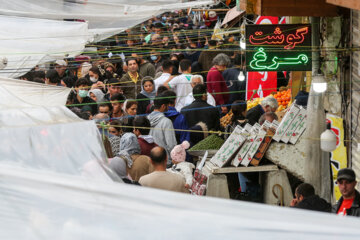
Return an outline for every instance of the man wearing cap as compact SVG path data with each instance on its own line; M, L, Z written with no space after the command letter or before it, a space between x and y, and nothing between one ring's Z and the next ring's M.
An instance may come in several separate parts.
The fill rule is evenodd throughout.
M356 184L357 184L355 172L349 168L345 168L340 170L339 170L337 178L337 184L342 195L337 204L333 206L332 212L339 215L360 216L360 196L359 192L355 188Z
M77 79L77 77L71 74L72 73L68 70L67 69L67 62L63 60L57 60L55 63L55 69L57 72L61 80L62 78L68 77L72 79L72 82L75 82Z

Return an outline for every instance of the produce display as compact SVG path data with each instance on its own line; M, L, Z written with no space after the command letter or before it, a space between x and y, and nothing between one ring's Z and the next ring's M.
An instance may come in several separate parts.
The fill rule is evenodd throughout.
M232 110L230 110L227 114L220 119L220 123L221 127L225 128L225 127L231 123L231 120L233 116Z
M204 139L192 147L189 151L209 150L218 150L223 145L224 141L224 140L215 134L213 134Z
M287 89L289 90L280 91L276 93L273 95L275 99L277 99L279 106L278 110L276 111L281 111L286 108L290 103L291 105L291 89Z
M287 89L289 90L283 90L272 94L274 97L278 102L279 108L278 106L277 112L281 111L285 109L292 104L291 97L291 89ZM248 100L247 103L247 110L248 110L256 106L261 103L261 101L265 98L254 98L256 99Z
M248 100L247 103L247 110L248 110L256 106L261 103L261 101L265 98L255 98L252 100Z

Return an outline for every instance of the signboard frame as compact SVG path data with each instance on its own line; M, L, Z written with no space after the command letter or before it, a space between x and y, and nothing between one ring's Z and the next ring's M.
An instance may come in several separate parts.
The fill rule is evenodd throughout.
M270 24L264 25L248 24L246 27L246 69L248 72L269 71L312 71L312 49L311 28L311 24Z

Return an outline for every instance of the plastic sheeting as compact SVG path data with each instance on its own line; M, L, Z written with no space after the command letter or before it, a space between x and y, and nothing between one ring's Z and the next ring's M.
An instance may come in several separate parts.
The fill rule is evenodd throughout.
M87 23L83 22L71 22L30 18L0 16L0 57L6 57L8 61L7 66L0 71L0 76L5 77L19 77L32 69L35 65L65 57L65 55L72 56L76 56L82 52L86 44L90 39L90 35Z
M4 109L15 108L24 108L38 106L64 106L71 89L66 87L45 85L40 83L36 83L22 80L18 80L0 77L0 110Z
M154 16L162 13L168 11L197 6L212 4L215 1L205 0L201 1L185 2L178 0L165 1L165 0L152 1L138 0L131 1L125 0L84 1L62 0L49 0L45 1L33 0L22 0L12 1L0 0L0 59L5 57L9 60L6 67L0 71L0 76L13 78L18 77L31 70L34 66L68 56L72 57L82 52L87 42L96 42L111 36L136 25ZM77 19L84 20L87 22L63 21L65 19Z
M115 239L278 239L327 239L358 239L360 232L359 226L360 219L352 217L342 217L325 213L321 213L246 202L194 196L125 184L107 184L56 174L49 174L42 171L24 169L9 167L0 167L0 238L9 240L14 239L32 240L39 239L69 240L76 239L102 239L106 240Z
M62 87L58 87L19 80L9 79L0 79L0 166L8 165L15 166L19 166L30 169L41 169L50 172L89 177L107 181L111 181L110 177L106 174L103 168L106 165L107 159L103 146L101 137L98 129L93 121L85 121L79 118L67 108L64 105L70 89Z
M106 159L101 142L101 137L94 122L81 120L65 107L61 105L66 97L64 88L36 84L31 82L2 79L0 83L1 108L0 116L0 239L10 240L14 239L33 240L52 239L56 240L101 239L107 240L114 239L236 239L242 238L251 239L358 239L360 232L358 218L346 217L265 205L195 196L112 182L105 173L103 163ZM52 94L57 95L57 100L49 104L44 99L51 98ZM30 95L36 89L43 94L35 96ZM27 88L30 93L25 94ZM6 109L7 104L12 107Z
M196 6L210 5L215 2L212 0L190 1L176 0L159 0L155 1L149 0L135 0L131 1L125 0L104 0L100 1L94 0L88 0L84 1L80 0L75 1L71 0L49 0L45 1L33 0L18 0L15 2L11 2L4 0L0 0L0 14L5 15L29 17L35 18L54 19L60 20L65 19L80 19L88 21L90 29L116 28L123 29L133 26L142 21L166 11L178 10Z

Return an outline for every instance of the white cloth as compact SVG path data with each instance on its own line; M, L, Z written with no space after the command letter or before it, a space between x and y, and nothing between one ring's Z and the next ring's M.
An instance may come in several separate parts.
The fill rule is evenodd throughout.
M81 119L65 106L66 100L71 89L63 87L47 85L28 81L2 78L0 76L0 134L3 140L0 149L0 165L8 165L56 173L94 178L107 181L111 181L110 177L104 172L104 168L101 165L105 164L106 154L103 148L102 138L94 121L85 121Z
M184 105L183 107L190 105L195 99L194 100L193 94L192 92L186 96L184 101ZM208 104L214 106L215 108L216 104L214 97L209 93L207 93L207 102Z
M191 74L182 74L178 76L173 78L169 83L170 88L175 92L177 96L175 106L176 110L180 112L180 111L185 105L185 99L188 94L192 92L191 81Z
M88 31L88 24L85 22L60 21L43 19L5 16L0 15L0 57L6 57L8 61L6 67L0 70L0 76L14 78L23 75L37 65L58 59L62 59L67 55L73 57L79 54L83 51L85 44L93 40ZM2 6L0 2L0 10Z
M12 1L0 0L0 15L5 15L27 17L35 19L49 19L62 21L64 19L78 19L85 20L89 27L89 33L93 36L95 41L99 41L132 27L162 13L182 8L184 9L213 4L215 2L210 0L185 2L182 0L136 0L132 1L124 0L106 0L102 1L88 0L65 1L53 0L44 1L34 0L16 0L16 4ZM64 36L65 40L61 39L63 41L69 41L65 37L74 36L81 36L84 34L77 32L71 34L67 34L59 30L57 37ZM34 30L30 29L27 31L18 31L19 34L32 32ZM1 35L11 39L8 35ZM52 43L50 39L45 42ZM53 46L58 45L54 43Z
M163 73L159 76L161 77L156 78L154 81L155 86L155 90L157 91L159 86L163 85L166 81L167 80L170 78L171 74L167 73Z
M192 185L193 179L193 171L195 167L194 164L187 162L181 162L171 167L173 168L168 168L167 171L178 174L182 175L185 179L187 185L188 184L190 186Z
M48 239L61 240L67 239L106 240L129 239L159 239L159 234L150 234L161 225L161 238L175 240L196 238L201 239L237 239L241 236L246 239L272 239L281 240L320 239L333 240L337 239L358 240L360 234L359 219L354 217L340 217L334 214L241 201L236 201L212 197L190 195L144 187L135 186L131 184L106 183L69 175L22 168L12 168L1 165L0 170L0 203L1 239L32 240Z

